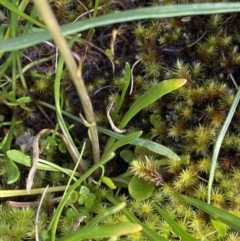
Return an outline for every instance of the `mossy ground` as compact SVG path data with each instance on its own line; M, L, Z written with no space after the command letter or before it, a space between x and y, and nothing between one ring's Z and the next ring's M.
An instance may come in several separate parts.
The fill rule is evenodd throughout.
M164 172L165 180L150 200L139 203L132 201L128 207L148 225L162 235L173 240L178 240L164 220L160 220L151 209L151 201L158 202L190 233L198 239L206 236L206 240L238 240L238 234L230 231L222 238L216 233L208 218L202 213L174 200L174 192L188 194L206 202L207 181L214 144L230 107L237 89L240 84L239 74L240 53L238 47L240 43L239 14L222 14L218 15L136 21L124 24L98 28L91 38L88 32L82 33L81 39L71 49L83 60L83 75L93 106L98 124L110 129L106 116L106 107L110 101L117 103L123 80L123 71L125 62L129 62L132 67L139 60L132 72L134 81L132 94L125 97L123 108L114 122L120 121L122 116L140 94L162 80L173 78L185 78L188 82L184 87L162 98L141 112L128 126L128 130L143 130L145 136L170 148L178 154L191 156L189 166L179 166L173 162L159 172ZM35 100L27 105L27 109L19 112L18 119L23 121L16 126L12 146L31 155L31 149L26 147L25 141L19 143L23 132L28 132L30 137L45 128L54 129L56 121L54 112L37 104L38 99L53 104L53 86L55 65L54 48L47 44L40 44L23 51L21 57L22 67L37 60L49 57L46 61L38 64L24 73L27 83L28 93L20 81L16 83L17 98L28 95ZM215 205L228 210L239 216L240 201L239 197L240 165L240 127L239 123L240 111L238 107L220 152L214 183L212 201ZM70 1L56 1L51 3L57 17L61 24L72 21L80 15L93 8L93 1L88 1L85 5ZM69 76L65 70L61 84L63 109L77 116L82 112L82 107ZM105 0L97 14L102 15L110 12L160 4L170 4L174 1L111 1ZM69 155L64 151L59 149L60 139L57 146L49 146L44 137L40 144L42 150L41 157L67 167L74 166ZM49 173L38 171L35 178L34 187L66 184L68 178L63 174ZM21 178L15 183L8 186L3 168L1 168L1 189L25 188L25 181L28 169L20 166ZM80 147L87 138L87 128L66 118L69 125L74 124L71 133ZM128 165L118 156L108 167L107 172L109 176L115 176L126 171ZM2 100L8 95L4 88L0 93L1 97L0 106L1 114L6 122L10 120L12 113ZM34 232L20 233L8 239L7 230L3 240L20 240L26 238L33 238ZM63 218L59 231L63 236L72 226L72 221ZM111 48L111 40L115 31L117 31L114 47L114 55L109 58L106 54L106 50ZM44 207L46 213L43 217L43 224L53 212L52 207L46 200ZM91 163L92 158L89 140L83 157ZM103 149L107 140L105 136L100 135L100 148ZM0 129L0 139L4 138L7 127L3 126ZM2 207L0 214L5 220L11 217L3 214L7 211ZM33 201L34 198L13 198L18 201ZM8 212L15 215L15 222L20 218L15 209ZM138 235L129 237L129 240L145 240ZM81 19L88 18L88 14L84 14ZM122 217L113 217L119 221ZM30 211L24 208L24 213ZM50 201L54 196L49 196ZM29 219L33 218L30 213Z

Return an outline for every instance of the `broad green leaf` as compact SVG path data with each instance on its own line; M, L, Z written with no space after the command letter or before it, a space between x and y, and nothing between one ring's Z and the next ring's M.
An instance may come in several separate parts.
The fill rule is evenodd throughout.
M186 232L183 228L179 226L177 222L173 219L165 212L156 204L153 204L155 208L158 212L171 227L173 232L178 236L180 236L182 241L196 241L199 239L196 239Z
M124 128L126 125L139 111L148 106L160 98L164 95L173 91L179 88L186 83L186 79L171 79L169 80L165 80L153 86L143 94L132 104L130 108L124 116L119 126L120 129Z
M128 189L130 194L134 199L139 200L144 200L150 197L155 189L155 187L154 185L149 183L143 179L141 178L136 177L138 176L133 176L129 184Z
M240 218L230 213L225 210L221 209L206 203L197 199L192 198L184 195L179 195L179 199L182 201L194 206L203 211L207 213L212 217L226 224L233 229L237 231L240 231Z
M163 18L194 15L219 13L238 12L240 11L240 3L236 2L226 3L209 3L187 4L178 5L158 6L137 9L119 12L98 17L64 25L61 27L62 33L64 36L78 33L82 31L101 26L131 21L144 19ZM51 39L51 34L47 31L44 31L27 35L5 41L0 41L0 51L11 51L20 49L35 45L44 41ZM4 3L7 4L7 0L4 0Z
M138 224L128 223L116 223L118 224L98 225L100 226L88 227L84 227L71 234L67 235L60 239L58 240L61 241L78 241L84 239L97 239L111 237L117 237L141 231L142 227Z

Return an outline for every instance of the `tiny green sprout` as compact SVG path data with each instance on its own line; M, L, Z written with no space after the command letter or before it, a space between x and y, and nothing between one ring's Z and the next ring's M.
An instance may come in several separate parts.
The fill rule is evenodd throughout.
M110 50L112 49L106 49L105 53L107 56L108 57L112 59L114 57L114 53Z
M108 177L104 176L102 177L101 177L100 181L107 185L110 189L116 189L116 187L112 180Z

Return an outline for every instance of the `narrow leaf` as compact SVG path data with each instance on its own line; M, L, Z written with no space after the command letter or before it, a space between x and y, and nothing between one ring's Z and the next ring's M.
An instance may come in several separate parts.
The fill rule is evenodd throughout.
M153 141L141 138L136 138L138 139L132 140L130 144L144 147L160 155L168 157L170 159L180 160L179 156L174 153L173 151L166 147L158 143L154 142ZM98 127L98 131L112 137L116 139L119 139L123 137L124 135L106 129L101 127ZM65 114L66 114L66 112L62 112Z
M61 29L62 33L64 36L78 33L82 31L100 26L143 19L163 18L194 15L219 13L236 12L240 12L240 3L236 2L228 3L210 3L188 4L177 5L159 6L144 8L142 8L109 14L102 16L74 23L70 23L62 26ZM1 42L0 47L0 51L11 51L20 49L35 45L44 41L51 39L51 34L47 31L42 31L42 32L30 34L27 36L23 36L5 41ZM3 1L6 3L7 1Z
M143 131L136 131L138 132L131 133L124 136L118 140L114 143L111 149L111 152L113 152L119 148L125 145L130 143L134 140L140 136L141 136L142 132Z
M63 238L59 239L59 241L78 241L84 239L96 239L110 237L117 237L141 231L142 227L138 224L128 223L117 223L119 224L114 224L104 225L92 227L85 227L77 230L76 232L69 235L64 236Z
M240 99L240 88L239 88L232 104L228 114L223 125L216 142L214 148L212 159L211 169L210 172L208 184L208 202L210 205L211 193L212 185L214 177L214 175L217 163L218 156L222 142L229 126L230 124L237 107Z
M224 223L226 224L233 229L237 231L240 231L240 218L230 213L225 210L221 209L206 203L197 199L192 198L184 195L179 195L179 199L182 201L194 206L207 213L212 217L219 220Z
M158 212L165 220L171 227L173 232L177 235L181 237L181 240L186 241L196 241L199 239L196 239L189 234L182 228L179 226L177 222L173 219L165 212L156 204L153 204L155 208Z
M24 165L28 167L31 167L32 163L31 158L23 153L17 150L11 150L7 151L7 157L14 161L15 162ZM40 159L37 165L37 169L41 170L52 171L62 172L70 176L71 175L73 171L69 169L63 168L53 163ZM74 173L77 174L79 173Z
M41 23L39 22L35 19L26 14L17 8L12 4L8 1L6 0L1 0L1 4L8 9L20 16L24 18L30 22L41 28L45 28L45 26Z
M124 116L119 126L120 129L124 128L129 121L141 110L148 106L164 95L173 91L179 88L186 83L186 79L172 79L168 80L165 80L153 86L143 94L133 103L128 111Z
M105 211L104 212L99 214L93 218L88 222L87 222L86 226L90 227L94 226L98 223L99 223L103 220L110 215L114 214L118 212L123 209L126 205L126 203L120 203L112 207L105 209Z

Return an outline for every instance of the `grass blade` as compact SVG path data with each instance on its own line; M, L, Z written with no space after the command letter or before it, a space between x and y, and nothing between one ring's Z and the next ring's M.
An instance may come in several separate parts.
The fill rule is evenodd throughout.
M194 206L203 211L207 213L212 217L226 224L233 229L237 231L240 231L240 218L230 213L225 210L221 209L206 203L197 199L192 198L184 195L179 195L179 199L184 202Z
M186 241L196 241L199 239L196 239L189 234L183 229L179 226L177 222L173 219L157 205L155 204L153 204L155 208L158 212L165 220L171 227L173 232L177 235L181 237L181 240Z
M146 8L142 8L120 12L116 13L85 20L74 23L70 23L62 26L61 29L62 33L64 36L77 33L85 30L101 26L124 22L144 19L163 18L173 17L194 15L207 14L226 13L231 12L240 12L240 3L236 2L232 2L230 3L211 3L189 4L177 5L159 6ZM35 45L44 41L52 39L50 33L46 31L43 31L38 33L34 33L5 41L0 42L0 51L11 51L20 49Z
M127 223L119 223L117 224L113 224L103 225L99 226L82 228L83 229L78 229L75 233L68 235L67 235L62 238L58 240L60 241L78 241L84 239L96 239L110 237L117 237L137 232L141 230L142 228L139 224Z
M223 125L216 142L214 148L211 166L208 184L208 202L210 205L211 193L212 185L214 177L214 175L217 163L217 160L220 148L225 135L230 124L234 114L239 102L240 98L240 88L239 88L232 104L228 114Z

